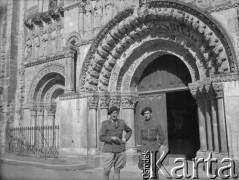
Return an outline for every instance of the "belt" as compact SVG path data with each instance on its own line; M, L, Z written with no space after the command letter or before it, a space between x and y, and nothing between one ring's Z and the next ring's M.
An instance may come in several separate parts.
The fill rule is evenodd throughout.
M142 140L151 141L157 141L157 138L150 138L142 137Z

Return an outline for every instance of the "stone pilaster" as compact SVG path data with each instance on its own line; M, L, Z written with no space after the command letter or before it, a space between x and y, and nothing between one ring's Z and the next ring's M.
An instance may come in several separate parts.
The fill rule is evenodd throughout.
M205 111L204 102L202 96L202 95L199 91L198 84L196 83L194 84L189 84L190 91L192 95L195 99L197 103L198 113L199 128L200 144L200 149L198 153L197 151L197 156L204 156L207 151L207 143L206 138L207 140L206 129L205 118L205 114L204 109Z
M227 139L226 124L224 108L224 95L223 88L224 88L222 83L213 83L213 88L216 96L217 106L217 113L218 117L219 131L220 133L219 136L220 152L223 156L224 154L227 155L228 153L228 144Z
M126 145L127 151L132 153L136 152L136 143L135 139L136 139L135 135L134 131L135 132L134 114L135 104L136 103L138 99L138 95L134 93L128 93L126 94L122 94L122 99L121 104L122 110L124 117L123 115L123 120L125 120L126 124L132 129L133 133L131 137L128 141Z
M94 155L98 153L97 150L97 146L98 138L97 133L98 135L97 128L97 112L99 97L98 95L93 95L89 97L88 98L88 105L89 111L88 128L88 148L89 154Z
M71 45L68 46L63 48L65 57L65 93L74 92L75 90L75 68L74 57L76 50L75 46Z

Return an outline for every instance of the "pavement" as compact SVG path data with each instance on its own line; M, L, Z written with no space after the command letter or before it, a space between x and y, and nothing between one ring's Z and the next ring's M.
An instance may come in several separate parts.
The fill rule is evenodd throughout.
M1 156L0 173L0 180L67 180L65 179L74 180L102 180L102 175L103 169L102 167L94 168L88 166L82 162L76 163L71 163L64 161L51 159L53 160L36 159L33 158L29 159L25 157L13 156L8 156L4 155L6 156ZM127 164L121 172L121 180L138 180L142 179L142 171L138 168L136 164L127 159ZM199 170L198 175L200 180L209 179L204 171ZM163 173L159 173L159 179L165 180L168 179L161 174ZM173 166L169 165L164 167L169 171L172 170ZM192 168L190 168L190 161L188 171L189 175L192 171ZM113 179L112 174L113 174L111 171L110 179ZM74 168L68 168L72 166ZM180 174L180 172L177 173Z

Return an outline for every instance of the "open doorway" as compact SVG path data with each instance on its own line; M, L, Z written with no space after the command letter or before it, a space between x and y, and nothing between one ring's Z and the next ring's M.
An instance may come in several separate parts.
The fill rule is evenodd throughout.
M168 133L168 139L170 154L175 155L182 157L186 157L186 159L190 159L195 157L198 150L199 150L200 146L197 111L197 106L195 101L189 91L179 91L175 92L170 92L166 93L167 111Z

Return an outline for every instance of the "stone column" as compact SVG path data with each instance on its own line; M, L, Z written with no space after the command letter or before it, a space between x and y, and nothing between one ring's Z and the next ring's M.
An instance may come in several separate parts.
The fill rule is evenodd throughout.
M38 104L37 109L37 125L40 126L44 126L44 105L42 104Z
M44 128L43 130L44 122L44 105L41 103L37 105L37 125L41 127L38 127L37 134L37 139L39 139L38 143L38 147L39 146L43 147L44 145Z
M88 150L90 155L94 155L98 153L97 148L98 137L97 134L98 134L97 129L97 110L99 97L97 95L93 95L89 97L88 98L89 115L88 124L88 137L87 141L88 145Z
M32 104L30 108L31 112L31 119L30 126L35 128L37 125L37 108L36 104ZM31 145L33 145L37 143L37 137L36 130L32 131L30 132L32 132L30 140Z
M189 86L191 93L195 99L197 103L198 115L199 128L200 144L200 149L197 153L197 156L202 157L204 157L206 155L207 149L207 140L206 142L207 137L206 132L205 115L205 106L202 94L199 92L198 88L198 84L189 84Z
M210 152L214 151L213 150L213 135L212 126L211 111L210 94L210 86L211 86L209 82L207 85L206 83L204 87L205 89L203 91L204 96L205 110L206 125L207 131L207 150Z
M47 114L47 122L48 120L47 124L50 126L54 126L55 124L55 119L56 105L55 103L51 103L46 106Z
M220 152L222 156L227 156L228 154L228 144L227 140L226 123L224 111L224 101L223 96L224 98L223 88L223 84L221 83L213 83L213 88L216 96L217 106L217 111L219 127L219 136Z
M74 92L75 90L75 70L74 55L76 51L76 50L75 46L71 45L63 48L65 57L66 58L65 61L65 93L67 93Z
M30 108L31 114L31 119L30 126L32 126L32 127L37 125L37 108L36 104L32 104Z
M99 135L101 127L101 125L103 121L108 119L108 110L109 106L110 98L109 94L106 92L101 92L99 97L99 101L100 115L100 120L98 122L98 135ZM103 144L103 143L99 141L98 145L98 149L101 150L102 150Z
M211 108L211 115L212 121L213 127L212 125L213 131L213 142L214 150L213 154L218 154L219 152L219 139L218 124L217 109L217 105L215 97L215 94L212 88L213 87L210 87L209 92L210 96Z
M50 130L46 130L45 133L47 133L48 137L45 138L47 138L50 146L54 146L55 144L56 135L55 130L53 127L55 126L55 117L56 107L56 103L52 103L48 104L46 108L47 108L47 119L48 127L45 127L49 129ZM46 134L44 135L46 136Z
M122 110L123 120L125 120L126 124L131 128L133 132L131 137L128 141L126 145L127 151L127 152L134 153L135 153L137 149L136 147L135 134L134 111L135 107L135 103L136 103L138 98L137 94L130 93L132 94L128 94L122 95L122 100L121 104L122 106Z

